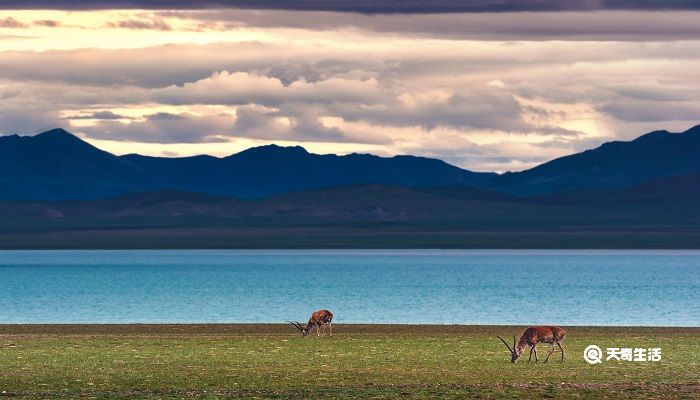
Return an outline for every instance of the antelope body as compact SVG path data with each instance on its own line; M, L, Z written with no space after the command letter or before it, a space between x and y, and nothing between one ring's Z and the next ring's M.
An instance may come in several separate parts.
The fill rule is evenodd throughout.
M526 329L521 336L516 345L516 337L513 335L513 348L511 348L505 340L499 336L498 337L506 346L511 353L511 362L515 363L521 356L526 347L530 347L530 355L527 363L531 362L533 353L535 356L535 362L538 362L536 346L540 343L545 343L550 344L550 350L544 362L548 362L549 358L555 351L554 345L556 344L561 351L561 361L564 362L564 350L562 342L566 333L563 329L557 326L534 326Z
M325 328L327 324L329 331L329 335L332 336L332 323L333 315L330 311L326 310L319 310L314 312L313 312L306 326L302 326L299 322L295 321L294 322L290 321L291 324L301 331L303 336L305 337L315 328L317 332L317 336L320 337L321 335L321 328Z

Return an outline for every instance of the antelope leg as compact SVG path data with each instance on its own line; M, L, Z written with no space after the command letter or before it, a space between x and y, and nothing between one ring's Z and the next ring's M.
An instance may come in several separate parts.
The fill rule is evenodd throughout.
M554 344L553 342L550 346L549 352L544 362L545 363L547 363L551 355L555 352Z
M562 344L560 342L556 342L561 351L562 355L561 356L561 362L564 362L564 350Z
M532 348L533 351L535 356L535 363L539 362L538 361L537 351L536 348L536 343Z

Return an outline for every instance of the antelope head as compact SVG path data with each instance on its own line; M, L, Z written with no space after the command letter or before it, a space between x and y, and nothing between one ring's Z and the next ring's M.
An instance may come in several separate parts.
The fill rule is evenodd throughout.
M295 321L287 321L290 323L302 332L303 337L305 337L310 333L310 329L307 329L300 324L299 322Z
M511 361L512 363L516 363L522 352L518 352L518 350L516 346L516 339L514 335L513 338L513 347L511 348L505 340L499 336L497 336L503 343L508 349L511 354Z

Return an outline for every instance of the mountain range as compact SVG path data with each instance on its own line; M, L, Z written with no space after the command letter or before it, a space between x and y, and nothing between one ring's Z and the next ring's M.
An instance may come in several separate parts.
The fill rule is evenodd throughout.
M299 147L260 146L223 158L204 156L177 158L148 157L134 154L117 156L98 149L64 130L53 130L29 137L15 136L0 137L0 248L124 248L377 247L580 248L700 248L700 149L700 126L681 133L653 132L628 142L612 142L578 154L560 158L522 172L501 174L471 172L435 159L410 156L382 157L366 154L314 155Z
M97 199L136 192L164 190L179 190L213 195L243 198L260 198L275 194L351 184L368 183L414 186L476 185L496 174L476 173L461 169L439 160L412 156L399 156L387 158L366 154L352 154L343 156L311 154L301 147L283 147L272 145L252 148L224 158L219 158L205 155L179 158L151 157L134 154L118 156L100 150L60 128L29 137L13 135L0 138L0 200L82 200Z
M658 131L649 133L629 142L609 142L595 149L556 159L525 171L503 174L472 172L435 159L411 156L381 157L369 154L329 155L311 154L301 147L283 147L271 145L252 148L227 157L200 156L176 158L152 157L135 154L117 156L101 150L61 129L55 129L32 136L0 136L0 200L92 200L139 192L172 190L246 199L258 199L272 195L348 185L369 184L421 187L471 186L518 196L536 196L554 193L599 190L622 190L660 178L700 173L700 125L681 133Z
M682 133L671 133L667 131L657 131L646 134L628 142L622 141L607 142L598 148L559 158L522 172L504 174L489 181L489 187L518 195L527 195L590 189L623 189L662 177L686 175L700 172L700 124Z

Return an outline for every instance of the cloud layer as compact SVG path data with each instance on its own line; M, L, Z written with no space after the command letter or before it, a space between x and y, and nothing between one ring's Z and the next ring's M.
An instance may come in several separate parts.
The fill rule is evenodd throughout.
M487 9L503 2L469 2L484 8L471 13L406 14L374 14L273 10L117 10L70 13L55 11L10 11L0 14L0 37L15 38L0 41L0 134L31 134L60 125L109 150L161 154L167 146L177 147L177 154L193 154L202 150L222 156L246 146L265 143L300 144L319 152L369 151L385 155L407 153L437 157L474 170L518 170L613 139L630 139L651 129L681 130L697 123L700 101L700 34L700 11L644 11L653 3L611 2L551 2L545 13L535 9L540 2L519 3L528 12L511 12L513 8ZM676 2L668 8L691 8L688 3ZM582 7L601 11L571 11ZM371 3L352 2L357 7Z
M373 13L426 13L548 11L624 10L700 10L697 0L667 0L663 1L647 0L464 0L460 1L448 0L383 0L379 1L367 0L239 0L84 0L77 1L59 0L8 0L0 3L0 8L9 9L52 9L75 10L124 9L215 9L228 8L274 10L323 11Z

